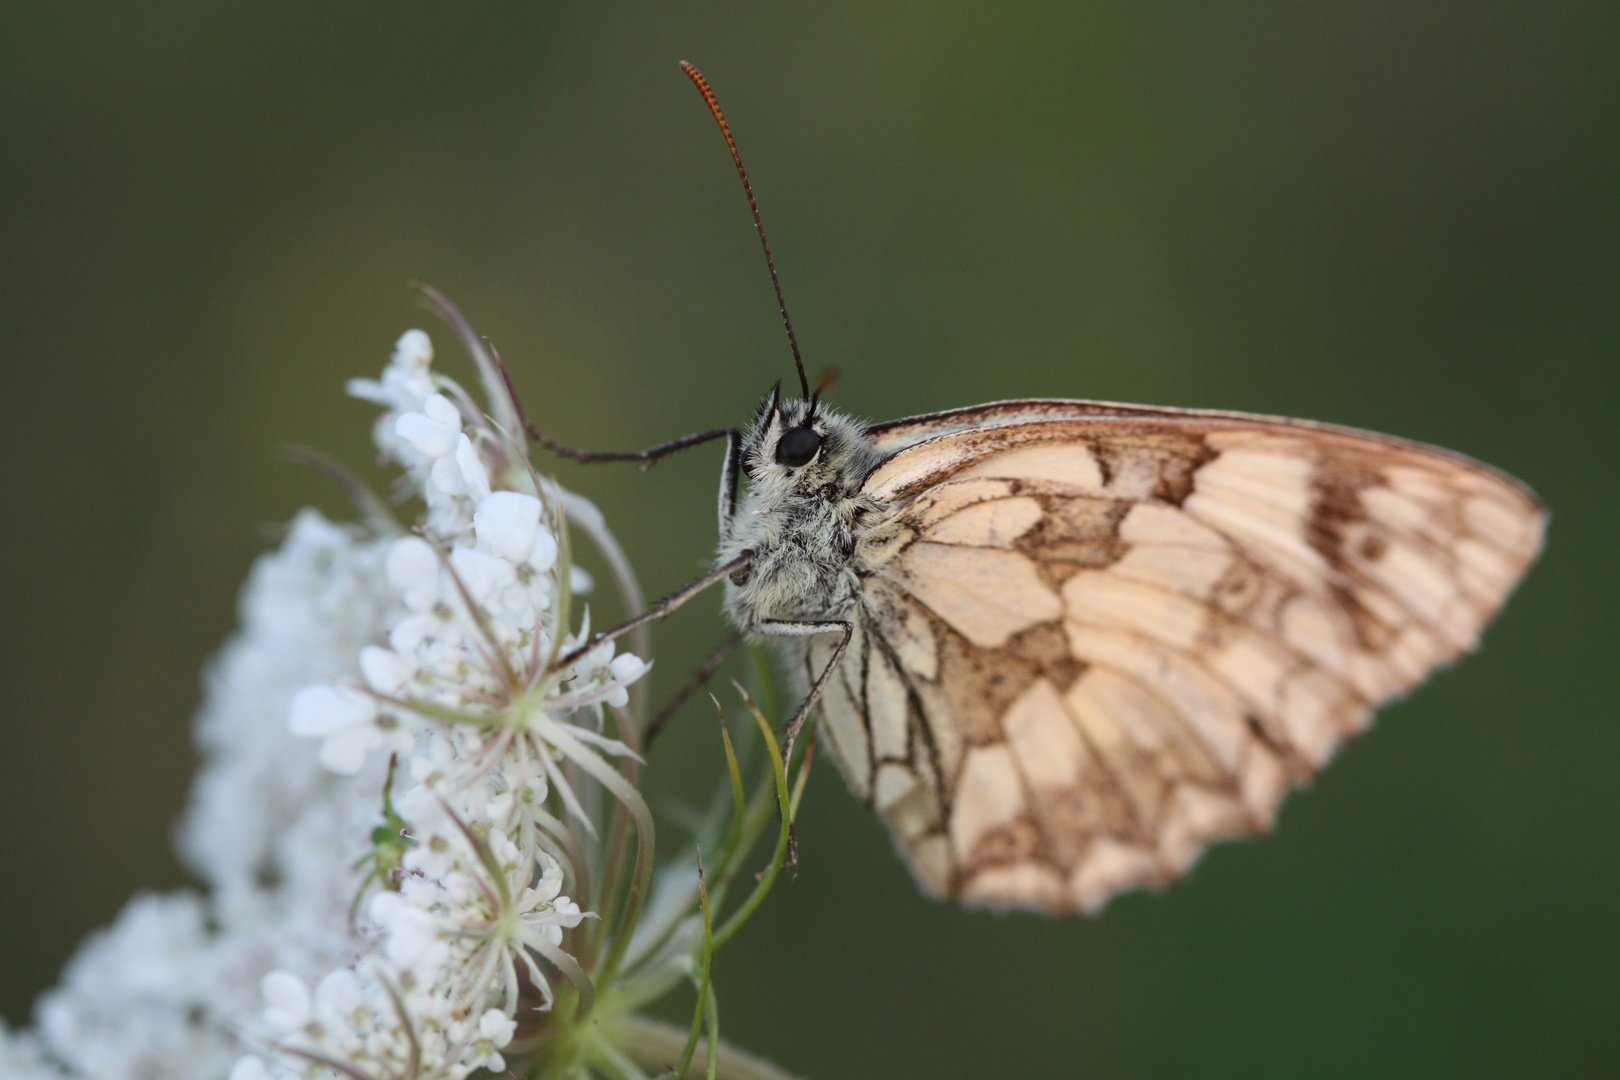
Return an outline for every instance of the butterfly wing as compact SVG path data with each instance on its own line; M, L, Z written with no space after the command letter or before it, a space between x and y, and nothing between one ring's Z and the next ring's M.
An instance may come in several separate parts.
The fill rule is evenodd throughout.
M892 509L861 536L854 562L864 579L857 634L825 697L824 730L853 789L887 818L919 879L933 892L973 902L1054 910L1094 909L1119 890L1173 880L1215 839L1267 829L1286 790L1314 775L1343 740L1365 728L1375 708L1467 651L1539 550L1545 515L1534 495L1513 479L1456 454L1347 429L1267 417L1073 402L1010 402L881 426L873 435L890 455L868 478L864 491ZM815 642L805 660L818 671L832 644Z

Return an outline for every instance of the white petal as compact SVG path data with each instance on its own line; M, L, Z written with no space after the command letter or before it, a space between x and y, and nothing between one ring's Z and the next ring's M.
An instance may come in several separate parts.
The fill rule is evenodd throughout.
M405 603L414 610L422 611L431 608L439 598L440 568L439 556L427 542L419 537L412 536L400 539L390 549L385 563L389 581L403 592Z
M495 599L499 612L500 619L503 624L516 629L527 629L534 626L536 618L536 611L529 601L529 591L514 581L502 588Z
M613 679L621 681L627 684L638 679L648 671L651 665L646 664L638 657L630 653L622 653L612 659L609 665L609 670Z
M392 397L382 384L376 380L357 378L347 380L345 387L346 393L353 397L386 406L392 404Z
M380 732L369 724L344 729L328 736L323 740L318 756L320 763L330 771L339 775L350 776L357 774L363 765L367 754L380 738Z
M283 970L276 970L268 973L261 980L261 993L267 1004L294 1012L307 1013L310 1002L308 990L302 979L290 972Z
M487 840L491 853L500 865L516 864L521 858L521 854L518 848L505 834L502 830L496 828L489 831Z
M475 499L482 499L490 494L490 485L487 473L476 449L467 435L463 434L458 439L455 451L455 459L460 470L467 492Z
M405 904L394 911L388 926L387 953L390 959L403 967L412 967L425 960L432 954L439 943L437 928L431 914Z
M535 535L527 555L527 562L532 569L541 573L548 571L555 565L558 549L557 541L548 529L540 529Z
M364 695L334 687L323 685L305 688L294 695L289 712L289 727L293 734L303 737L324 737L343 729L368 724L376 715L376 705Z
M495 557L471 548L457 548L451 553L450 560L451 565L472 598L482 606L488 607L496 594L513 580L513 571L509 564Z
M399 416L395 422L395 432L423 454L435 458L450 453L459 434L459 426L450 426L436 420L423 413L408 412Z
M429 614L420 614L406 618L389 630L388 635L389 644L398 652L406 655L413 654L438 628L438 620Z
M590 593L594 586L593 580L590 574L577 565L571 565L570 586L572 592L577 595L584 595Z
M479 540L495 554L515 564L527 560L538 537L541 503L533 496L507 490L490 494L480 502L474 515L474 527Z
M403 907L405 903L402 897L398 893L390 891L382 891L375 894L369 904L369 912L371 919L380 926L387 927L392 921L397 911Z
M412 329L407 331L397 340L390 364L410 368L424 368L430 364L434 355L432 344L429 335L420 329Z
M409 669L397 654L390 650L375 646L365 646L360 653L359 660L362 673L370 686L381 693L394 694L404 685L410 674Z
M331 1025L363 1004L363 996L358 980L353 972L346 968L340 968L329 973L320 980L315 989L313 1010L321 1016L326 1024Z
M434 461L430 471L432 482L437 489L447 495L453 496L463 493L464 484L460 468L453 453L448 452L443 456L439 457Z
M452 428L459 433L462 425L462 417L460 411L454 403L443 394L435 393L424 399L423 412L436 422Z
M560 863L554 858L544 852L540 852L541 876L531 891L540 899L548 901L557 897L563 884L563 873Z
M505 1047L511 1040L515 1032L516 1022L499 1009L489 1009L480 1018L478 1028L480 1037L488 1040L496 1047Z
M228 1080L269 1080L270 1076L262 1060L257 1057L249 1055L238 1059L232 1066L228 1075Z
M266 974L261 981L261 992L267 1004L265 1019L267 1024L283 1034L299 1029L308 1020L310 1001L308 989L299 977L288 971L278 970Z

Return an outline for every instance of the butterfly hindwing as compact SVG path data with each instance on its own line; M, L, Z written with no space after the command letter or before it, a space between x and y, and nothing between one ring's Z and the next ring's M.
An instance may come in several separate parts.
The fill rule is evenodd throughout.
M1364 728L1374 708L1469 649L1539 547L1543 512L1517 483L1460 456L1348 430L1257 417L1028 401L884 426L892 454L867 480L866 491L889 510L863 531L853 562L863 581L856 634L824 701L825 732L854 791L888 819L920 879L934 892L975 902L1064 910L1095 908L1118 890L1174 879L1215 839L1267 828L1287 787L1311 777L1343 740ZM813 642L804 660L812 672L830 656L831 643Z

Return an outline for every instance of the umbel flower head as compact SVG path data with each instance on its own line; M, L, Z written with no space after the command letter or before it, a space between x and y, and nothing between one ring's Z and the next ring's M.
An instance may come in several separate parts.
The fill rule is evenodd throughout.
M384 461L400 467L395 504L415 499L420 512L408 527L331 462L365 514L362 525L338 526L307 510L294 521L280 550L261 558L242 597L242 629L213 666L198 732L205 760L181 834L183 852L210 892L136 898L114 926L91 939L40 1006L35 1030L0 1033L0 1078L234 1080L345 1077L351 1080L459 1080L481 1069L523 1077L784 1076L778 1069L721 1043L710 959L762 901L784 860L803 764L794 783L761 713L753 746L767 750L766 777L747 798L730 736L723 731L731 798L699 832L711 875L693 849L653 876L653 820L637 789L647 638L637 632L631 653L593 635L581 598L593 583L574 563L570 527L587 536L606 561L629 615L643 611L639 585L597 510L531 467L521 411L496 360L447 300L425 291L477 362L487 413L460 384L433 369L433 343L420 329L403 334L380 378L350 381L350 394L382 406L372 434ZM726 921L712 917L757 840L776 828L772 860ZM647 1003L684 984L697 993L691 1028L681 1031L638 1014Z
M570 627L571 597L588 582L571 567L564 511L556 488L530 469L525 452L453 382L433 372L427 335L414 330L402 337L381 380L351 382L351 393L385 406L375 434L384 456L397 461L427 508L416 530L390 540L382 567L399 603L380 643L359 650L358 677L305 687L291 699L289 725L294 734L320 741L320 763L339 775L357 775L373 754L405 762L392 803L404 846L365 907L360 930L374 944L362 963L323 977L313 999L295 974L279 970L266 976L265 1042L279 1054L272 1061L345 1070L368 1077L462 1075L476 1068L501 1068L520 1006L543 1012L553 1007L552 969L586 982L563 937L590 915L566 891L580 885L573 829L597 832L569 773L597 779L640 803L608 759L635 757L625 742L602 733L605 709L623 709L648 664L608 642L588 649L589 619ZM268 1066L251 1056L236 1067L249 1076ZM305 1002L340 1001L322 1011Z

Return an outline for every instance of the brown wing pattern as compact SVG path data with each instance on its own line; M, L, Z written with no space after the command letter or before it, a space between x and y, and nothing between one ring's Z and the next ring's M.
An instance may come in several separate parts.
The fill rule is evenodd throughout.
M825 699L825 730L853 790L887 818L920 880L933 892L982 904L1092 910L1120 890L1173 880L1215 839L1267 829L1286 789L1313 776L1343 740L1365 728L1373 709L1468 650L1539 549L1544 517L1535 497L1511 479L1454 454L1339 429L1223 414L1149 413L1132 416L1014 417L1011 423L966 428L902 449L868 478L867 491L898 508L861 538L855 561L865 580L858 634ZM806 662L818 670L831 645L814 643Z

